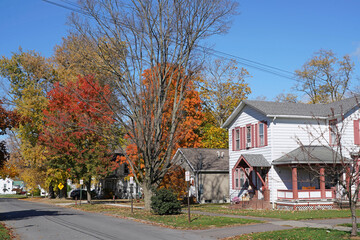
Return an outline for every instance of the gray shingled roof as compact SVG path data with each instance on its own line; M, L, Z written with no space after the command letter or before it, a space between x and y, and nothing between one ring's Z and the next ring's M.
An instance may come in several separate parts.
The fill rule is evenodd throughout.
M274 102L260 101L248 100L244 100L244 103L257 109L267 115L288 115L305 116L328 117L332 116L332 109L335 115L348 112L350 110L354 107L358 105L358 102L356 97L346 99L328 104L312 104L294 103Z
M217 149L195 148L179 148L177 152L173 158L178 158L182 155L190 162L191 166L194 170L211 171L228 171L229 167L229 149ZM217 157L219 153L221 157ZM200 162L202 163L200 167Z
M250 165L250 166L255 167L271 167L271 164L266 160L262 154L242 154L242 155L245 159Z
M314 117L327 118L333 116L332 110L335 116L342 113L346 113L355 107L359 105L360 96L357 96L349 98L343 100L327 104L311 104L295 103L275 102L252 100L243 100L231 115L226 121L222 127L226 128L230 126L231 122L235 119L244 106L248 105L249 106L269 117L279 116L298 117Z
M292 151L277 159L272 162L273 165L277 165L298 164L328 164L341 163L341 155L332 149L328 147L324 146L301 146ZM349 159L345 159L346 161Z

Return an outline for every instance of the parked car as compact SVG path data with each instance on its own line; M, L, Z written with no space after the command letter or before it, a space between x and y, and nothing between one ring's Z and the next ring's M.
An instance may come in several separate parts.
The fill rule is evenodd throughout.
M70 197L75 200L76 199L80 199L80 190L81 192L81 199L87 199L87 190L83 189L79 190L81 189L76 189L72 191L71 190ZM94 198L96 197L96 193L93 189L91 192L91 197Z

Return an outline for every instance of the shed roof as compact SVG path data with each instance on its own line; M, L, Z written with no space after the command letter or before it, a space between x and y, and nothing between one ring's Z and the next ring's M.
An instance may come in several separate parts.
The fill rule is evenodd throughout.
M341 164L341 155L329 147L325 146L301 146L277 159L272 162L273 165L277 165L306 164ZM345 158L345 162L349 160Z
M174 156L173 161L179 161L182 157L186 159L190 166L194 171L224 171L228 172L229 166L229 149L217 149L195 148L179 148Z

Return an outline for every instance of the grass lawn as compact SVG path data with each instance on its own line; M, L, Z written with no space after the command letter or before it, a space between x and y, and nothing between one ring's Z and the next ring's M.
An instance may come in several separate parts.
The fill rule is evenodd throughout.
M270 239L277 239L275 240L284 239L288 240L309 239L313 240L336 239L350 239L350 232L339 231L335 230L320 229L308 228L298 228L296 229L284 230L268 232L248 234L241 235L236 237L230 238L228 239L235 240Z
M0 198L16 198L20 199L27 198L27 196L25 195L8 194L2 194L1 193Z
M12 238L10 230L5 227L4 224L0 223L0 239L3 240L11 240Z
M278 218L286 220L294 220L317 219L343 218L352 216L351 215L350 209L332 210L322 210L300 211L296 211L274 210L251 210L231 209L227 208L231 205L227 204L203 204L197 205L192 206L192 210L196 210L205 212L209 212L227 214L247 216L263 217L274 218ZM360 208L357 212L357 215L360 215Z
M338 224L338 226L352 227L352 224L350 223L346 223L342 224ZM357 228L360 228L360 223L357 223Z
M231 226L248 224L261 223L261 221L244 219L237 218L219 217L207 216L195 214L191 214L191 223L188 223L188 215L184 213L177 215L162 216L153 214L147 211L139 209L134 209L134 214L131 214L131 209L127 208L105 205L99 204L87 205L75 206L72 207L86 211L104 213L122 217L129 217L137 219L149 221L166 226L184 229L203 229L215 227Z

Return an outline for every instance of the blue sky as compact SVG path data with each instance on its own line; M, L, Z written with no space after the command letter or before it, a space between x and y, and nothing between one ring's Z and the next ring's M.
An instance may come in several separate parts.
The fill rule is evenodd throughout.
M333 0L299 0L285 1L275 0L271 1L265 0L239 0L240 6L240 14L235 17L232 27L227 35L214 37L208 40L207 45L211 45L217 50L292 72L300 68L318 49L332 49L339 57L347 54L351 55L356 65L356 76L360 76L360 13L360 1L354 0L337 1ZM11 52L16 52L20 46L25 50L35 50L48 57L52 55L54 46L61 43L61 38L66 35L69 28L66 23L70 11L47 3L40 0L0 0L0 56L11 56ZM264 95L269 101L281 92L290 92L295 82L292 80L263 72L246 66L252 77L247 80L252 89L251 100ZM352 85L359 85L359 81L355 77Z

